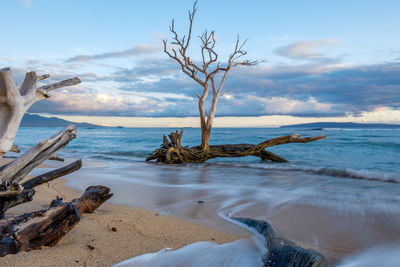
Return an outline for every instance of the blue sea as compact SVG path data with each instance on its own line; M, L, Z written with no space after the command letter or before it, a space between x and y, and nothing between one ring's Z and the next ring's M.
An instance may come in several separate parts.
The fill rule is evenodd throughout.
M162 144L162 136L177 129L155 128L78 128L78 136L58 155L69 160L80 158L84 159L84 166L79 172L79 179L70 179L69 185L82 190L86 185L101 184L109 186L116 194L111 200L115 203L126 204L156 210L160 212L205 224L222 230L234 232L240 228L229 220L233 216L267 220L286 237L305 247L313 248L324 254L332 266L380 266L364 264L375 261L399 264L382 266L400 266L400 130L388 129L325 129L319 130L279 128L216 128L212 130L211 144L259 143L274 137L297 133L304 137L326 134L326 139L308 143L288 144L272 147L268 150L288 160L288 163L272 163L255 157L237 158L218 158L203 164L188 164L168 166L160 164L145 162L145 157ZM15 142L23 151L60 130L59 128L21 127ZM184 128L182 145L193 146L200 144L200 128Z

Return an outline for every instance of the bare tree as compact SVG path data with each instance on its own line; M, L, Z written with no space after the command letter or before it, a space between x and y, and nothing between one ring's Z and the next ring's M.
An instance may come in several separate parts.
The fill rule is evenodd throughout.
M188 51L192 38L192 31L193 23L197 10L197 0L193 6L192 11L189 11L189 26L187 34L180 37L175 29L174 19L170 26L170 31L172 35L171 41L163 40L164 52L178 63L184 73L200 85L202 89L201 93L196 92L198 99L198 107L200 116L201 134L202 141L200 146L188 148L181 145L181 139L183 134L183 130L174 132L169 135L169 139L164 136L162 145L146 158L147 161L156 159L159 162L172 163L195 162L204 162L210 159L218 157L233 157L254 156L259 157L264 160L269 160L281 162L286 162L286 160L264 149L267 147L288 143L309 142L325 138L325 136L319 136L307 138L300 138L298 134L292 135L284 136L268 140L256 145L249 144L229 145L209 145L211 131L218 101L220 97L224 95L223 87L229 73L234 67L241 66L254 66L260 62L243 59L247 52L243 49L247 40L243 41L237 36L236 42L233 50L226 62L219 61L217 53L215 49L216 42L215 31L210 32L206 31L199 37L200 41L200 48L201 60L196 62L188 55ZM206 100L209 95L210 89L212 93L211 106L208 112L205 106Z
M212 126L216 111L216 107L220 96L223 96L224 92L222 90L225 82L231 69L238 66L255 66L259 61L251 61L242 59L247 53L243 48L247 40L241 42L238 34L234 49L228 58L227 63L222 66L221 61L218 60L218 55L215 50L216 40L214 31L209 32L205 31L199 38L201 41L201 54L202 60L200 64L194 63L192 59L188 54L188 50L192 36L192 30L193 22L197 9L197 0L193 6L192 11L189 11L189 27L187 36L179 37L175 29L173 19L170 27L170 31L173 36L171 43L175 47L169 49L167 39L163 40L164 48L164 52L171 58L178 62L183 72L199 84L202 88L202 94L196 93L198 100L198 106L200 115L201 131L201 135L202 141L201 146L204 152L209 152L209 143ZM212 91L212 100L209 112L207 112L204 106L209 93L210 87ZM218 82L216 78L217 74L222 74Z

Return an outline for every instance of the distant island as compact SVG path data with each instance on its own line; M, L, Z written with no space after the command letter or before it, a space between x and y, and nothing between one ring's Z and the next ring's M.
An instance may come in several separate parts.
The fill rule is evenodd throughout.
M38 115L26 113L23 118L21 122L21 127L65 127L71 124L73 124L77 127L102 127L102 126L86 123L78 123L65 120L54 117L46 117Z
M342 122L317 122L315 123L310 123L298 124L281 126L280 128L311 128L315 129L330 128L353 128L374 129L400 129L400 124L374 124L364 123Z

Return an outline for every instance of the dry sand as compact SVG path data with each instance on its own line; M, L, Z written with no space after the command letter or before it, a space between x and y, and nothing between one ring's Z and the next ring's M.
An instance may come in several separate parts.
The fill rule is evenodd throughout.
M154 211L113 204L104 204L92 214L84 214L79 224L54 247L28 252L22 252L15 255L8 255L0 259L0 266L108 266L126 259L146 253L154 252L166 247L176 249L191 243L199 241L214 241L218 243L231 242L244 236L234 235L215 230L204 226L169 216L161 215ZM8 217L40 209L47 208L49 204L57 195L64 198L64 201L69 201L73 198L81 196L79 192L64 185L66 180L58 179L47 184L42 185L36 188L36 193L33 201L16 207L8 211ZM74 174L70 174L67 179L74 179ZM5 160L0 160L0 166L4 164ZM117 231L111 231L114 226ZM95 248L90 250L89 245Z

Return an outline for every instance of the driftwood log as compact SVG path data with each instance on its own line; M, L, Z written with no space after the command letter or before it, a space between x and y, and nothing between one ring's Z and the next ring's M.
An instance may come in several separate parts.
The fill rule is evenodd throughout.
M56 155L54 155L50 157L49 160L59 161L64 162L65 160L65 159L60 157ZM13 145L11 149L9 150L10 152L19 153L21 152L17 145Z
M169 134L169 140L164 134L162 145L147 157L145 161L155 160L161 162L170 164L194 162L206 162L207 160L219 157L239 157L252 156L259 157L263 160L269 160L277 162L286 162L288 161L269 151L265 150L265 148L278 145L290 143L304 143L324 139L326 135L305 138L301 138L298 134L283 136L265 141L256 145L250 144L239 144L217 145L210 145L208 151L203 151L202 146L188 147L182 147L181 142L183 131L182 129L180 132L176 131Z
M47 209L33 212L12 218L0 220L0 256L4 256L8 254L15 254L21 251L29 251L41 248L45 246L53 246L59 242L80 220L80 215L84 213L91 213L112 196L109 188L102 186L91 186L86 189L84 194L79 198L67 203L63 203L60 198L52 201L51 206Z
M0 177L1 181L0 188L0 216L3 217L6 210L16 205L32 200L32 196L34 195L34 187L38 185L67 174L80 168L82 161L78 161L67 166L50 172L34 178L26 182L21 184L22 179L36 167L46 160L54 155L69 143L72 139L76 137L76 131L75 127L71 125L62 131L47 139L42 141L18 158L0 168Z
M37 87L37 82L48 78L51 76L47 74L39 76L34 72L27 72L22 84L19 89L13 77L10 68L0 69L0 158L11 149L22 119L27 110L35 103L49 97L49 92L55 89L79 84L81 81L77 77L69 79L56 83L39 87Z
M78 160L64 167L50 171L35 177L21 184L21 187L24 189L18 194L0 198L0 213L3 218L6 211L11 208L18 205L28 202L32 201L35 192L34 188L40 185L48 182L55 179L73 172L81 168L82 164L82 160Z
M15 206L32 200L35 193L35 187L80 169L82 161L78 160L66 166L40 175L25 181L24 178L36 167L48 159L65 161L56 155L64 147L76 136L76 130L74 126L68 126L64 130L34 146L23 155L0 167L0 256L41 248L45 246L53 246L79 222L81 213L90 213L111 197L109 188L102 186L90 186L81 197L68 203L63 203L61 198L52 201L51 206L47 209L24 214L13 218L5 218L6 211ZM25 113L31 105L38 101L49 97L49 92L55 89L78 84L81 82L77 77L37 88L37 82L49 77L49 75L37 76L35 72L28 72L23 83L18 89L9 68L0 69L0 160L7 151L19 152L18 148L13 143L22 119Z
M305 249L299 246L295 243L287 239L281 235L268 223L264 221L245 218L233 218L233 219L256 229L259 233L265 237L267 252L264 258L264 267L327 267L328 264L324 256L316 251L311 249Z
M76 130L74 126L69 126L48 139L42 141L18 158L0 168L0 215L2 219L0 221L0 256L17 253L21 251L28 251L41 248L45 246L53 246L62 238L79 222L81 213L91 213L112 196L109 188L102 186L92 186L87 188L85 192L79 199L75 199L68 203L63 203L61 197L53 200L49 208L44 210L36 211L18 216L13 218L4 218L7 210L17 205L31 201L35 193L35 187L48 182L59 177L69 174L81 168L82 164L82 160L77 160L66 166L42 174L22 182L26 175L45 160L55 156L55 154L69 143L72 139L76 137Z

